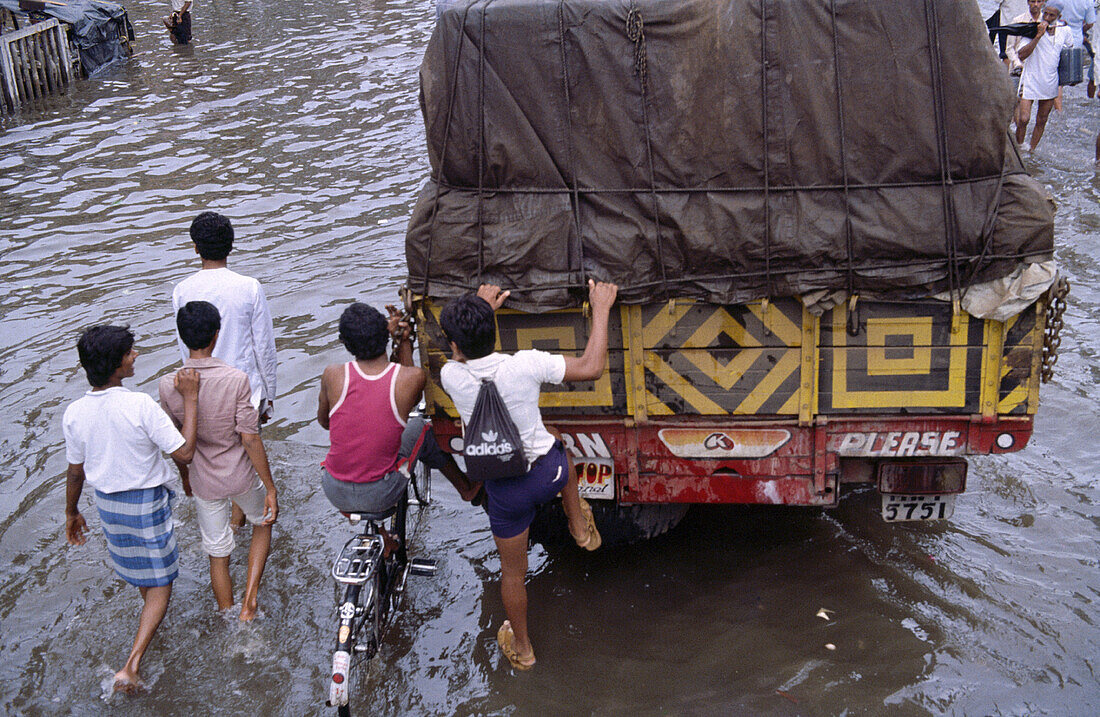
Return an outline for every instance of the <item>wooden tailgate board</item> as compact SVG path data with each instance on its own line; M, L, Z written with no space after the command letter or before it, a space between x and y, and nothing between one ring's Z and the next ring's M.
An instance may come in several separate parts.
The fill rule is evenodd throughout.
M953 314L951 305L941 302L858 302L859 333L849 336L847 306L841 305L815 318L793 299L724 306L684 300L660 304L621 306L611 312L609 370L597 381L545 388L541 405L551 415L629 416L643 420L675 415L800 417L804 420L815 415L923 414L978 414L984 411L1013 415L1034 414L1037 400L1042 307L1034 305L1004 324ZM530 348L579 355L587 340L587 319L578 309L535 314L504 310L498 312L498 350L509 352ZM419 314L422 356L431 373L426 393L430 412L455 417L454 407L438 385L439 370L450 353L437 321L441 306L430 302Z

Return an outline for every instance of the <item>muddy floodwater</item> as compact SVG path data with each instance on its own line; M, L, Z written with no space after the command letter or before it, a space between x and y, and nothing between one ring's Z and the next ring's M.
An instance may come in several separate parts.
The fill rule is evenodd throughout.
M435 17L430 2L359 0L199 0L194 11L194 47L172 48L159 24L163 3L130 4L139 53L121 68L74 86L66 96L0 118L0 643L0 713L37 715L321 714L335 628L329 562L348 532L319 491L318 467L328 437L311 422L321 368L344 357L335 337L335 320L348 301L393 302L403 275L403 232L413 198L428 169L417 100L417 68ZM1100 708L1100 174L1093 158L1100 100L1087 100L1083 85L1070 89L1029 167L1057 199L1057 257L1073 285L1055 380L1044 387L1033 440L1022 453L972 460L968 488L946 524L885 524L873 492L848 491L833 510L740 507L695 509L667 536L620 550L531 552L530 606L539 666L528 674L513 674L494 644L502 616L495 555L485 515L462 504L442 479L436 480L436 502L420 517L412 545L440 561L437 576L411 584L407 603L373 665L352 687L354 704L376 715L429 714L1096 715ZM231 266L262 281L274 315L279 357L278 417L264 434L280 493L281 512L260 598L263 616L250 626L216 615L191 504L177 506L182 563L168 615L142 667L151 689L135 699L106 695L104 685L128 654L140 599L111 572L89 490L81 504L92 529L87 546L70 548L63 538L64 467L60 414L86 387L74 346L80 329L103 320L132 325L140 354L131 387L153 394L156 379L178 364L170 308L170 287L197 267L186 229L194 215L209 207L232 217L239 237ZM240 588L244 550L239 546L232 567Z

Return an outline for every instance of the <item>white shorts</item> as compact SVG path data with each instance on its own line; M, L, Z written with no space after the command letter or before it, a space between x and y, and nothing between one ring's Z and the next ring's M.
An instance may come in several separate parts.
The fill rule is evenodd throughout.
M234 534L230 527L231 513L231 503L235 503L243 512L247 520L255 526L263 521L266 491L258 477L255 477L252 486L242 494L218 500L206 500L195 496L194 498L203 548L211 557L224 557L229 556L235 546Z

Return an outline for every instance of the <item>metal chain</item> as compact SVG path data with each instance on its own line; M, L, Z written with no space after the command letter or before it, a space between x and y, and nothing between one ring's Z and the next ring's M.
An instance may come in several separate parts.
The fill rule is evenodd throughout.
M1057 353L1060 345L1060 332L1064 326L1063 315L1067 306L1066 298L1069 292L1069 281L1061 276L1050 290L1050 300L1047 308L1042 351L1041 377L1042 383L1047 383L1052 379L1054 367L1058 357Z

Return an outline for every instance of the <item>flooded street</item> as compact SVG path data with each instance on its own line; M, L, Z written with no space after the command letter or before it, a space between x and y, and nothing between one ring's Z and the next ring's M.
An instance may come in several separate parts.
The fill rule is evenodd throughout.
M76 83L67 95L0 119L0 541L0 713L36 715L322 714L335 628L330 560L349 533L318 488L327 435L313 422L320 371L345 356L336 339L336 319L347 302L392 303L404 276L404 225L427 168L416 71L435 18L431 2L230 0L195 5L193 47L172 48L160 23L163 2L129 6L139 54L104 77ZM885 524L874 491L849 491L834 510L739 507L694 509L674 531L649 543L597 552L532 550L529 592L537 670L513 675L494 642L502 618L497 560L486 518L437 477L434 503L418 522L412 545L440 562L439 574L416 581L371 670L352 686L353 703L379 715L428 714L1100 715L1100 168L1093 161L1100 106L1081 86L1066 89L1065 111L1054 115L1029 169L1057 198L1056 255L1072 286L1054 381L1044 387L1033 441L1022 453L972 459L967 491L944 524ZM60 414L88 388L74 348L80 330L99 321L131 324L140 354L130 386L154 395L156 380L178 364L170 289L199 266L186 232L192 218L206 208L231 216L238 236L230 267L261 280L274 317L280 364L276 418L264 433L282 506L259 602L264 616L248 626L216 614L192 504L181 500L176 511L182 564L168 615L141 667L151 690L133 699L107 695L111 677L129 651L141 598L112 573L88 487L81 504L91 529L87 546L72 549L64 541L65 463ZM238 589L243 582L245 552L239 545L231 564Z

